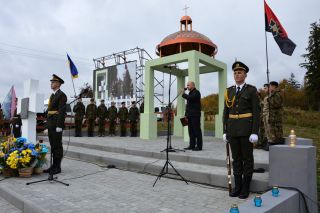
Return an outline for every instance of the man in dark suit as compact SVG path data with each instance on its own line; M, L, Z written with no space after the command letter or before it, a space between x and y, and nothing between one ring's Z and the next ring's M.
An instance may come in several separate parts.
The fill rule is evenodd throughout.
M245 80L250 69L244 64L242 62L236 61L232 67L234 74L235 85L228 88L225 93L225 103L223 117L223 140L230 143L233 161L233 171L235 183L235 187L229 195L231 197L238 197L241 199L246 199L249 195L249 189L254 167L253 150L253 143L258 142L258 137L260 110L259 100L256 87L245 83Z
M185 115L188 121L188 125L189 139L190 140L189 145L186 149L187 150L199 151L202 150L203 141L202 140L202 132L200 127L201 107L201 95L199 91L195 88L195 84L192 80L187 83L187 88L186 88L189 92L189 94L184 93L185 89L181 89L182 97L187 100Z
M61 161L63 157L62 134L64 127L65 118L66 114L66 108L67 96L60 90L60 86L65 82L61 78L54 74L51 80L51 88L53 92L50 97L48 105L47 118L47 123L48 135L52 153L53 157L53 163L50 168L43 171L46 173L56 174L61 173Z

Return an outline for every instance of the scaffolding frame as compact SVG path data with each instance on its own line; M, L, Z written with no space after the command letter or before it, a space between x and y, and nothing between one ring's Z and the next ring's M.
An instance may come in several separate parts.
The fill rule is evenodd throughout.
M137 103L142 102L144 95L144 87L143 76L145 68L145 62L153 59L146 50L142 48L137 47L132 49L127 50L101 57L92 59L95 65L95 71L101 70L106 68L110 66L122 64L127 64L128 62L137 61L136 74L136 99ZM154 77L155 84L154 89L156 91L160 89L161 92L157 93L154 93L154 97L161 103L165 102L164 101L164 73L161 79Z

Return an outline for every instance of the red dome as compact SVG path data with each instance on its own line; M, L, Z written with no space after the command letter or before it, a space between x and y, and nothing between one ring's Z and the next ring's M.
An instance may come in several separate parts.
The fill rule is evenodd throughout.
M163 39L159 45L157 45L157 53L160 57L165 56L171 55L183 52L192 50L196 50L210 56L215 56L217 52L217 46L206 36L202 34L192 30L192 19L188 16L183 16L180 21L181 23L180 27L180 31L169 35ZM190 29L188 29L188 25L190 25ZM185 27L184 30L181 28Z

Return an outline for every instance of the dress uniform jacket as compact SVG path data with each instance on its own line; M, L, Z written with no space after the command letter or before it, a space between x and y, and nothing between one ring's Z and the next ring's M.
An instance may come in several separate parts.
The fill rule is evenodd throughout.
M245 84L242 89L236 97L236 86L229 87L226 91L225 97L228 100L225 100L225 104L223 116L223 132L229 137L248 136L252 134L258 134L259 129L260 111L259 100L256 87L249 84Z

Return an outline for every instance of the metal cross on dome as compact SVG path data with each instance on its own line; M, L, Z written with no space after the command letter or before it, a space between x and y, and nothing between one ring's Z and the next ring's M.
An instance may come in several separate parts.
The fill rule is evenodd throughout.
M185 7L182 9L185 10L185 14L187 17L187 9L191 8L189 6L188 8L186 4Z

